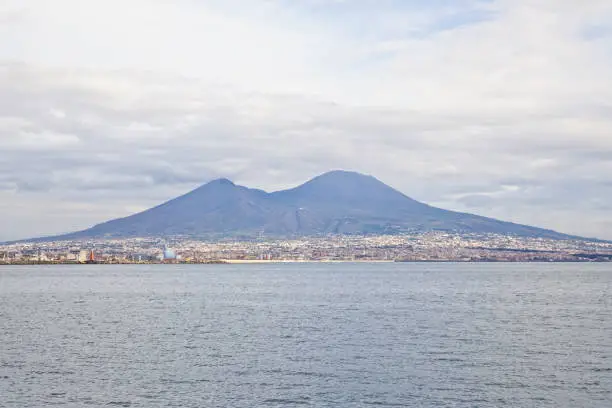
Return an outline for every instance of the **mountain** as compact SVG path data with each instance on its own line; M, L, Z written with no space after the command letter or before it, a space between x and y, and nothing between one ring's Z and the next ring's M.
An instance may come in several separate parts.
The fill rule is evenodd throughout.
M60 240L94 238L116 238L158 236L189 236L197 238L248 237L262 236L281 237L333 234L389 234L432 230L457 232L494 233L522 236L564 239L572 237L555 231L507 222L465 213L443 210L417 201L392 188L373 177L346 171L332 171L319 176L295 188L270 193L237 185L226 179L214 180L182 196L140 213L100 224L86 230L56 237L43 238L43 240Z

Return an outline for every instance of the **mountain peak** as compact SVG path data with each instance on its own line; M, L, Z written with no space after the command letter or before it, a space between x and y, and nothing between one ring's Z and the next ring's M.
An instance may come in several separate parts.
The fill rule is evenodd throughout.
M218 185L235 186L235 184L230 180L226 178L219 178L214 180L213 180L208 183L210 185Z
M339 170L333 170L322 174L318 176L313 179L352 179L356 180L361 179L372 179L372 176L363 174L355 171Z
M293 189L277 192L273 194L281 198L284 202L310 208L325 208L335 214L352 214L356 211L361 213L380 214L399 208L404 209L414 206L426 206L413 200L372 176L359 173L354 171L334 170L322 174Z
M372 176L352 171L338 170L334 170L322 174L313 178L300 186L297 187L293 190L305 189L311 192L316 191L330 196L331 197L340 194L349 194L357 196L361 196L369 193L374 194L393 189Z

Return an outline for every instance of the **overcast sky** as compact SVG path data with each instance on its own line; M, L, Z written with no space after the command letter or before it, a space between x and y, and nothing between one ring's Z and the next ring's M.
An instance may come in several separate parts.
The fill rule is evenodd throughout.
M583 235L612 239L612 0L266 0L1 0L0 11L0 241L75 230L150 207L218 177L227 177L240 184L271 190L292 186L331 169L349 169L371 174L416 199L435 205Z

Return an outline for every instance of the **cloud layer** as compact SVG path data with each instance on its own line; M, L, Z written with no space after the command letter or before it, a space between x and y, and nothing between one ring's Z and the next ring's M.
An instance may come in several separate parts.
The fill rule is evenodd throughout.
M4 1L0 9L0 205L4 218L0 240L67 231L142 209L221 176L255 187L271 190L294 185L324 171L341 167L372 174L413 197L431 204L584 235L612 238L612 76L612 3L594 0L584 4L570 0L482 1L266 1L255 7L236 1L112 1L94 2Z

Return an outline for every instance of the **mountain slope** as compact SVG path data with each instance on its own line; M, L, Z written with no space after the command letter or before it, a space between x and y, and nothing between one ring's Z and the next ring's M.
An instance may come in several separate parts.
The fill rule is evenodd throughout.
M326 225L325 232L348 233L360 233L420 231L435 230L470 232L484 232L555 238L568 237L553 231L511 223L465 213L444 210L421 203L392 188L373 177L345 171L333 171L319 176L304 184L292 189L271 194L286 204L302 208L305 215L315 214L319 219L319 227ZM303 231L310 234L317 231Z
M475 215L444 210L421 203L390 187L373 177L346 171L333 171L319 176L295 188L271 193L236 185L227 179L221 179L210 182L187 194L135 215L106 222L95 226L90 229L57 237L43 238L47 240L61 239L112 238L182 235L203 238L221 237L288 236L302 236L326 234L382 234L437 230L460 232L494 233L564 239L570 237L550 230L505 222Z
M65 236L69 238L74 237L119 237L140 236L229 234L242 230L249 231L256 230L266 223L268 219L276 217L282 210L271 200L266 192L235 185L227 179L220 179L211 182L191 192L153 208L131 216L114 220L97 225L90 229Z

